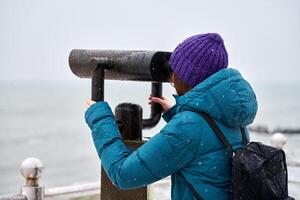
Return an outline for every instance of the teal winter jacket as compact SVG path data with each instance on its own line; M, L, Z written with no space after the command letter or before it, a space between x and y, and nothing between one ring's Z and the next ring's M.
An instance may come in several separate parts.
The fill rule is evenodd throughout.
M171 174L172 185L171 192L172 199L179 200L189 200L195 198L183 177L178 174L180 171L193 186L203 199L221 200L230 199L231 195L230 187L231 183L231 158L225 148L199 113L201 111L210 115L217 123L231 144L236 148L242 146L240 128L249 125L254 120L257 110L257 103L255 94L248 82L242 78L241 74L236 69L228 68L217 72L181 96L174 95L176 104L162 116L167 123L160 132L139 148L132 152L123 144L114 116L107 102L98 102L92 105L85 113L86 122L91 129L95 146L103 167L112 182L121 189L131 189L141 187L159 180ZM246 132L249 139L248 131Z

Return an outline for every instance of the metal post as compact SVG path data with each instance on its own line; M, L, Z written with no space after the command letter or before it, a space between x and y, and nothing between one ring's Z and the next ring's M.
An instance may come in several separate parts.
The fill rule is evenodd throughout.
M39 179L44 168L43 164L39 159L35 158L27 158L22 162L21 167L21 171L22 175L26 178L26 185L21 188L21 195L25 196L27 200L43 200L44 198L44 187L39 185Z
M119 126L120 131L125 143L129 148L136 149L141 146L144 142L142 140L142 107L136 104L128 103L123 103L118 105L115 109L115 116ZM142 200L146 200L148 195L147 187L143 187L138 189L130 190L121 190L114 186L108 178L103 169L101 171L101 199L112 200L135 200L137 199Z

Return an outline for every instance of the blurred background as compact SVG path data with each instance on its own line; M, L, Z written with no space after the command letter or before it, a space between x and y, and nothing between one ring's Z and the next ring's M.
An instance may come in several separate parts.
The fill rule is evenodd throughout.
M90 80L80 79L71 72L68 63L68 56L71 50L76 48L95 49L152 50L172 51L184 39L195 34L211 32L218 32L224 39L229 56L229 66L238 69L251 84L256 92L259 104L258 114L253 126L263 126L273 130L277 128L289 128L296 129L300 127L300 82L299 78L300 66L299 54L300 50L300 2L296 0L191 0L187 1L171 0L159 1L129 0L125 1L79 0L66 1L56 0L0 0L0 194L16 193L24 182L19 172L19 167L23 159L33 156L41 159L46 167L42 183L47 187L54 187L95 181L99 181L100 163L93 145L89 130L84 121L84 101L90 97ZM150 83L111 81L106 81L105 90L105 98L110 104L113 110L119 102L133 102L142 105L144 109L144 118L149 117L148 97L150 93ZM286 147L287 157L296 160L300 160L300 134L289 134ZM164 84L163 94L174 103L173 97L174 89L168 84ZM252 139L269 143L270 134L252 133ZM162 119L158 126L153 129L144 131L144 136L153 136L166 124ZM300 175L295 169L291 169L290 178L300 181Z

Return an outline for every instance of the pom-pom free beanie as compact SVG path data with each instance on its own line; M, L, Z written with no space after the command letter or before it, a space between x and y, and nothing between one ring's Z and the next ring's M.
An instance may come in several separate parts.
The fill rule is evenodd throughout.
M172 54L169 62L172 70L182 81L188 85L193 87L198 84L211 75L222 69L226 68L228 65L228 55L226 50L224 44L223 40L219 34L215 33L209 33L205 34L200 34L192 36L186 39L176 47Z

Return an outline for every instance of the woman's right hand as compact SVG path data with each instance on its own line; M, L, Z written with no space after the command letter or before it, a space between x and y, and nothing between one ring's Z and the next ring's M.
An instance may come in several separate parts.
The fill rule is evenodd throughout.
M172 106L170 101L164 97L154 97L150 95L149 100L148 104L149 102L149 104L154 103L158 103L162 106L163 112L164 113L168 111Z

